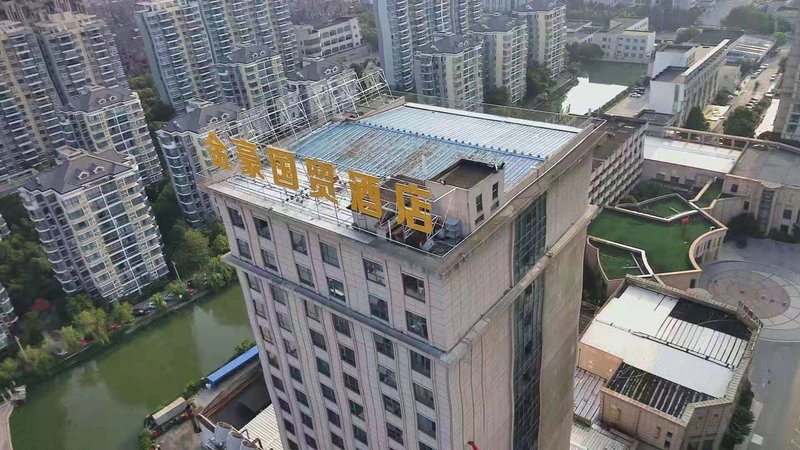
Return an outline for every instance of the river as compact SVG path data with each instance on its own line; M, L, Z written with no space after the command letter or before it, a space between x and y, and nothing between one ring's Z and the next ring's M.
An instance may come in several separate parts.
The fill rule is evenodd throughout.
M213 297L184 309L136 334L98 357L29 390L27 403L15 410L11 418L14 450L137 450L144 417L160 405L172 400L190 382L208 374L230 358L236 345L244 339L253 339L239 283Z
M578 76L578 84L574 86L567 92L566 97L562 105L562 112L581 115L598 109L630 86L636 83L646 72L648 66L641 64L621 63L597 61L584 63L582 67L583 76Z

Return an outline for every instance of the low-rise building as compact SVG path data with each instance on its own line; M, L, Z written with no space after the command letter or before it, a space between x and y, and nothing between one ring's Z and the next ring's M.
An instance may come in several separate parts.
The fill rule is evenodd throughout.
M655 44L655 31L649 31L649 19L645 17L618 17L610 20L609 27L595 32L589 39L590 43L597 44L603 51L603 59L608 61L643 63L649 63Z
M531 0L518 6L514 10L514 15L525 20L528 25L528 64L538 63L547 69L553 77L564 69L565 57L566 33L565 29L566 13L566 6L556 1L550 0Z
M485 89L491 89L506 88L508 92L509 104L515 104L524 98L527 91L526 75L528 54L527 49L528 40L527 33L527 26L523 20L501 15L488 16L479 23L471 27L472 34L479 37L483 40L483 57Z
M339 17L323 23L296 25L295 30L300 55L304 58L315 58L326 57L364 45L358 18L354 17Z
M447 35L434 40L431 44L419 47L414 56L414 70L416 86L416 94L439 99L441 106L466 110L476 110L484 99L483 64L483 44L479 38L452 35Z
M588 396L595 407L586 410L594 412L601 423L659 449L683 449L718 448L727 429L746 378L758 332L758 324L746 310L711 300L692 293L629 277L614 293L581 336L578 351L578 373L584 376L583 382L597 385L601 388Z
M731 93L736 91L741 83L742 79L741 66L737 64L727 63L720 68L718 79L718 91L727 91Z
M639 119L632 119L611 117L597 130L598 141L593 145L591 179L589 197L590 203L600 206L614 203L630 191L641 175L643 162L644 135L647 127L647 122Z
M280 55L272 50L268 45L251 45L253 46L239 47L224 57L224 61L218 64L224 100L238 105L242 108L250 109L259 106L274 107L276 100L286 93L287 86Z
M166 275L168 270L161 248L161 237L134 161L111 150L93 153L61 147L62 162L52 169L40 172L19 190L23 203L33 222L56 277L67 295L83 291L92 296L111 301L127 295L139 293L150 283Z
M649 135L644 138L644 161L641 180L654 180L667 183L677 187L693 188L700 187L715 179L722 179L733 169L742 151L736 149L722 147L708 143L689 141L682 139L674 133L669 131L660 136Z

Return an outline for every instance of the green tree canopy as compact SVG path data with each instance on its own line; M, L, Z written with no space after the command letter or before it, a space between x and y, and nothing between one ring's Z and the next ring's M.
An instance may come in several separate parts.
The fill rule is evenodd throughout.
M69 317L73 319L79 314L83 311L93 309L95 306L94 302L88 295L84 293L79 294L75 295L68 298L66 307Z
M781 47L787 43L788 42L788 38L786 34L786 33L779 31L773 34L776 41L776 47Z
M566 44L567 55L570 60L579 62L583 62L602 59L604 55L604 52L600 46L596 44L587 42L579 43L574 43Z
M10 385L11 381L15 379L19 373L19 364L16 359L10 358L4 358L0 364L0 385L5 386Z
M220 255L226 253L230 250L228 241L227 237L223 234L216 236L213 240L211 244L211 250L214 255Z
M24 329L24 333L23 338L26 343L36 345L42 341L42 332L44 328L43 324L39 316L39 314L33 311L28 311L22 318L22 322Z
M83 311L77 315L74 321L74 326L81 332L94 338L99 344L105 344L109 342L108 324L108 316L105 311L99 308Z
M749 109L740 106L730 113L723 125L725 135L726 134L752 138L758 125L760 118L756 113Z
M707 131L709 129L709 125L704 116L701 108L695 105L690 111L687 117L687 119L684 125L684 128L695 130L703 131Z
M51 345L44 345L40 347L28 346L25 347L20 356L22 363L27 369L38 375L41 375L47 373L55 361L54 350Z
M116 324L125 324L130 323L134 321L133 308L131 304L124 302L120 302L118 301L113 304L111 315L111 321Z
M205 265L211 255L208 238L201 232L187 227L185 224L181 223L173 229L175 246L172 258L180 274L185 275L191 274Z
M50 263L38 241L32 240L26 240L22 234L16 234L12 232L11 236L0 241L0 281L6 288L17 312L21 314L28 310L35 300L40 297L49 299L53 299L61 296L62 292L55 279Z
M167 292L174 296L175 300L187 300L191 297L188 289L185 284L178 281L175 281L168 284L166 288Z
M72 326L63 326L60 331L64 344L66 350L71 353L77 352L81 347L81 340L83 339L83 335L76 329Z
M156 309L160 312L162 312L166 310L167 306L165 298L163 294L161 293L156 293L150 297L150 301L152 301L155 305Z
M485 103L497 105L501 105L505 106L509 105L510 101L509 96L509 92L507 87L500 87L498 88L492 88L487 90L485 94Z
M760 34L773 34L776 30L775 20L772 16L760 10L753 4L741 6L733 8L727 16L722 19L721 23L725 28L737 29L754 32Z

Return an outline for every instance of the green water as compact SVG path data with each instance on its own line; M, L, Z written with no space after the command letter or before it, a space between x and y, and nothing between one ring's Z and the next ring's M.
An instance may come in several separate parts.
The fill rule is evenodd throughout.
M137 441L144 417L161 404L173 400L189 381L198 379L220 366L230 357L235 346L245 338L252 338L241 291L238 284L211 298L178 312L167 319L139 332L129 339L98 357L30 390L27 403L15 410L11 418L12 437L15 450L138 450Z

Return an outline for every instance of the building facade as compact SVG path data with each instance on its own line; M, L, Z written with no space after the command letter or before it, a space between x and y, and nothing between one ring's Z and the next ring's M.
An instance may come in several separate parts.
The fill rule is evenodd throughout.
M65 12L86 13L86 0L3 0L0 4L0 20L8 20L20 22L30 26L43 19L50 14L56 14Z
M295 25L295 31L300 55L304 58L323 58L364 45L358 19L354 17L340 17L330 21L314 25Z
M795 141L800 141L800 33L795 33L794 41L789 52L785 70L779 90L780 101L774 124L773 131L780 134L782 138ZM798 16L797 23L800 24L800 16ZM796 24L795 29L800 29Z
M93 15L65 13L47 15L47 20L39 22L35 25L35 30L49 69L50 74L63 104L67 104L71 98L86 93L91 85L100 85L106 87L127 86L127 80L124 73L112 32L104 21Z
M471 34L482 39L483 52L484 80L485 89L492 89L507 88L509 104L515 104L525 97L527 90L526 76L528 52L527 48L528 42L527 27L524 21L506 16L500 15L488 16L478 24L472 26Z
M423 96L433 97L437 99L436 104L452 108L468 110L477 110L484 99L484 81L483 44L482 40L474 37L466 37L455 35L449 35L436 39L432 44L419 47L416 51L414 59L414 71L416 83L416 94Z
M483 8L484 12L489 13L510 13L516 8L526 2L523 0L483 0Z
M248 109L263 105L274 104L278 97L285 95L287 87L286 80L280 56L267 45L254 45L252 46L239 47L224 57L224 61L219 65L224 101L235 103L243 108Z
M566 7L552 0L533 0L517 7L514 11L514 15L525 20L528 26L528 64L537 63L545 68L553 76L559 73L563 70L565 58L566 32L565 22L566 14Z
M10 230L4 218L0 214L0 240L9 236L10 234Z
M17 321L17 316L15 312L9 296L3 285L0 283L0 351L4 350L9 347L14 339L9 330L10 326Z
M69 295L83 291L94 297L112 301L124 296L139 293L151 282L166 275L168 270L161 248L161 236L134 162L110 150L94 154L62 146L62 162L54 168L39 173L19 190L24 205L37 230L42 245L64 292Z
M561 449L568 448L572 414L572 376L575 364L581 272L566 268L580 266L588 219L589 147L579 144L591 129L560 126L399 102L361 118L332 123L300 140L273 144L293 151L300 158L335 160L341 175L352 169L388 178L381 184L389 200L401 179L432 190L431 210L437 224L431 237L397 223L392 199L380 219L282 190L265 167L265 181L235 176L209 187L222 215L233 251L227 261L238 270L270 395L276 406L284 448L336 447L346 449L405 448L461 450L467 441L503 449ZM538 157L524 151L535 135L540 144ZM344 190L335 185L340 207L351 203ZM551 176L540 177L537 168L547 157Z
M613 205L630 191L639 180L644 162L643 152L647 122L643 120L613 117L608 117L607 122L600 127L597 133L599 137L593 151L589 200L591 204L600 206Z
M309 117L318 117L326 115L332 108L336 109L341 104L354 96L358 87L358 78L356 73L352 68L330 61L320 60L311 62L301 69L287 74L288 98L302 106L303 113Z
M18 22L0 21L0 182L9 180L22 172L48 160L52 149L62 145L64 141L56 110L61 103L48 73L46 64L33 31Z
M160 162L148 130L140 100L136 93L125 87L112 88L96 87L84 94L73 98L60 110L62 125L68 145L97 153L113 150L119 153L133 157L144 185L148 185L161 181L163 177Z
M140 30L153 79L162 102L172 107L178 112L185 112L189 101L194 99L213 102L220 101L222 97L218 76L215 66L210 42L201 15L200 6L196 0L150 0L139 4L140 10L135 11L134 15Z
M649 31L649 19L645 17L618 17L610 20L609 28L597 31L591 35L589 42L599 45L604 53L602 59L611 61L639 63L649 63L655 44L655 31Z

